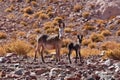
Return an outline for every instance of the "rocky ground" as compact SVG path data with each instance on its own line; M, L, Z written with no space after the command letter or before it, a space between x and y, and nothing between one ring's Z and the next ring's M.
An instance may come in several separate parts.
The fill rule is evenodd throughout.
M5 42L9 42L12 39L16 38L21 40L25 40L29 43L31 43L28 39L30 35L39 34L39 30L37 34L35 31L36 29L40 29L41 33L45 33L43 25L47 22L53 22L56 17L62 17L64 20L66 27L66 28L70 29L70 32L66 31L65 35L67 35L66 38L70 38L72 41L76 34L71 32L75 32L84 33L84 29L85 31L84 38L88 40L90 36L93 32L96 33L101 33L102 29L104 30L108 30L112 33L111 34L110 36L106 36L104 40L101 42L96 42L97 47L94 48L99 49L101 49L101 44L107 41L115 42L120 43L120 34L116 35L116 33L120 28L120 15L119 17L120 11L120 0L49 0L50 4L47 2L48 0L0 0L0 32L5 32L8 36L4 39L0 39L0 46L1 48L1 44L5 44ZM13 53L7 53L6 55L2 57L0 55L0 80L120 80L120 61L111 59L107 59L103 60L102 59L100 55L95 56L91 56L83 59L83 63L77 62L79 63L74 63L74 57L72 60L72 65L71 63L70 65L68 60L67 55L61 55L61 61L56 63L56 61L52 58L53 54L48 54L45 58L46 63L42 63L40 59L39 59L35 62L32 61L34 60L30 57L23 56L19 56ZM43 11L44 14L48 16L48 12L52 13L52 17L50 16L49 18L45 19L41 19L41 17L36 18L34 15ZM95 29L91 31L85 29L85 25L91 26L95 27ZM24 32L25 33L19 36L18 36L16 31L20 32ZM74 6L79 4L79 8L74 10ZM24 10L27 8L28 12ZM52 27L56 28L56 25ZM31 44L31 47L35 45ZM87 47L89 46L85 46L85 48ZM30 6L30 11L29 9ZM50 7L50 12L49 10Z
M28 57L20 57L15 54L11 53L9 53L4 57L0 57L0 78L1 76L0 80L120 80L120 62L116 60L109 59L103 60L101 59L100 55L96 56L91 56L85 59L83 59L83 63L81 64L78 60L78 63L74 63L74 58L72 58L73 63L71 64L69 64L68 60L65 54L62 58L60 62L56 63L56 61L55 60L51 58L52 54L47 55L45 58L46 63L43 63L39 60L38 60L35 62L33 62L33 59Z

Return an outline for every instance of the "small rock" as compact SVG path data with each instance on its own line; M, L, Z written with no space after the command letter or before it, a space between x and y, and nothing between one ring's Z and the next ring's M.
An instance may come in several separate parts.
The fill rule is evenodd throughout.
M60 68L53 68L50 70L49 77L51 78L55 78L61 71L62 73L62 69Z
M31 72L30 74L30 78L36 80L37 80L37 77L35 72Z
M5 57L0 57L0 63L5 63L6 61Z
M44 68L40 68L35 70L36 75L40 75L50 70Z
M14 74L19 75L23 75L23 69L19 69L15 71Z
M6 72L5 71L1 71L0 74L0 78L2 78L6 76Z

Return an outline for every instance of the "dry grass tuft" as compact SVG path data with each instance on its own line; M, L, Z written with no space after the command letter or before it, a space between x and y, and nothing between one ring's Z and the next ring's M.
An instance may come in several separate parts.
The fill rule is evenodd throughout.
M71 33L72 31L72 29L70 28L66 28L64 29L65 33Z
M23 21L21 21L20 24L24 26L27 26L28 25L27 22Z
M75 12L79 12L83 7L83 6L79 4L75 4L77 5L74 5L73 9Z
M117 48L119 48L119 44L117 42L111 41L106 41L108 42L104 42L101 46L101 47L103 50L107 50L112 49L110 50Z
M0 32L0 39L6 39L7 38L7 34L4 32Z
M57 22L64 20L63 19L62 17L56 17L55 16L54 21L58 21Z
M97 28L94 26L88 26L90 25L86 26L88 25L84 26L84 30L91 30L89 31L94 30Z
M4 12L12 12L14 9L14 5L12 5L4 10L6 11Z
M90 12L83 12L82 15L82 17L87 18L90 14Z
M101 52L99 51L101 50L88 48L84 48L82 49L81 50L81 55L85 57L87 57L91 55L97 55Z
M32 6L37 7L38 5L36 1L33 1L31 2Z
M120 31L119 29L116 33L117 36L120 36Z
M82 44L83 46L87 46L91 43L92 43L91 39L83 39Z
M72 40L68 38L69 39L63 39L62 47L67 47L70 42L72 42Z
M6 52L9 52L7 53L11 52L15 53L19 55L27 55L32 48L30 44L24 41L20 40L13 40L11 41L4 46L5 50L6 48Z
M119 49L115 49L106 51L106 56L113 59L118 60L120 60L120 47Z
M4 47L2 46L0 46L0 56L4 56L6 53L6 51Z
M94 33L92 33L90 37L93 42L100 42L104 40L104 36L100 34Z
M28 36L28 42L33 45L36 43L36 39L37 35L35 34Z
M92 48L96 48L96 43L93 42L89 44L88 47L92 49Z
M33 14L34 12L31 6L29 6L23 9L24 14L25 13L29 14Z
M26 32L20 31L19 31L15 34L18 34L16 36L21 38L25 38L26 36Z
M101 33L101 35L106 36L110 36L112 33L108 30L103 30Z
M25 0L26 3L29 3L33 1L37 1L35 0Z

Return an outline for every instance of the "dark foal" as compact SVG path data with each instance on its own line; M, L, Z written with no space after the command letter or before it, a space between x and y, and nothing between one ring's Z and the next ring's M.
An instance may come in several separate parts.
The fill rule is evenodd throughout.
M73 50L75 50L76 54L76 58L75 63L77 63L77 59L79 54L80 63L81 61L82 63L80 50L81 48L81 44L83 36L84 35L77 35L78 40L76 40L78 41L73 43L72 41L68 46L69 54L68 52L69 63L71 63L71 59L70 58L72 51Z

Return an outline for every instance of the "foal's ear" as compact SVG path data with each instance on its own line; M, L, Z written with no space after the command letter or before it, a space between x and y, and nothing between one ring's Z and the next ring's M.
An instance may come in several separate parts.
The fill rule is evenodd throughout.
M83 37L83 35L81 35L81 40Z
M78 40L79 39L82 39L83 37L83 35L77 35Z

